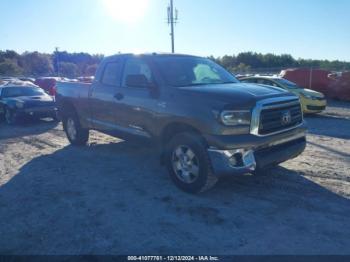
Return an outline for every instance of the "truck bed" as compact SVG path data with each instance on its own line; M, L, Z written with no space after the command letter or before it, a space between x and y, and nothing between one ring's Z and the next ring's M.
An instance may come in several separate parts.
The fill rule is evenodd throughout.
M65 104L68 103L73 106L79 116L84 123L87 119L91 117L91 111L89 105L89 96L90 88L92 84L91 83L77 82L57 82L57 89L56 100L60 112L62 108L65 108Z
M89 91L91 86L91 83L79 82L57 82L57 96L67 97L76 98L88 98Z

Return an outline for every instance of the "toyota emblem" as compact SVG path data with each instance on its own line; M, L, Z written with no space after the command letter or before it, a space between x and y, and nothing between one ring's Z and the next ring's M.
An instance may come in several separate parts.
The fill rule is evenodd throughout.
M290 111L287 111L283 112L281 119L281 124L284 126L288 125L292 122L292 118L291 113Z

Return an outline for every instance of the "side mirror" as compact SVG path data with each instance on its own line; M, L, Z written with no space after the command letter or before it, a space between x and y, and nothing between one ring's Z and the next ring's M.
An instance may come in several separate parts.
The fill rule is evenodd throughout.
M159 92L158 88L154 83L150 83L146 77L144 77L146 76L141 74L137 74L135 75L128 75L126 78L126 86L128 87L141 88L145 88L149 89L150 93L151 97L155 97L159 96Z

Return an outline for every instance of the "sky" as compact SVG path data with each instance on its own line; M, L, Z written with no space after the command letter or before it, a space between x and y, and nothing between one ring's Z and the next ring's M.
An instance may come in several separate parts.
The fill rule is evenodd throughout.
M350 61L350 0L174 0L174 4L179 13L179 20L175 30L175 52L205 56L213 55L218 56L237 54L246 51L280 54L290 54L297 58L324 59ZM52 53L57 46L62 51L112 55L117 53L166 52L171 51L170 29L167 23L167 8L169 0L0 0L1 23L0 28L0 50L10 49L21 53L25 51L36 51Z

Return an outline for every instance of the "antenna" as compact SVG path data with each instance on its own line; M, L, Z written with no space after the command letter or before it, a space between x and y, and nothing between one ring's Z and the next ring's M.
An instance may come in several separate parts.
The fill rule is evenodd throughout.
M171 45L172 53L175 53L175 39L174 30L174 26L178 21L178 11L176 8L174 13L174 9L173 0L170 0L170 1L169 5L167 9L168 19L168 25L170 25L171 29L170 35L171 37Z

